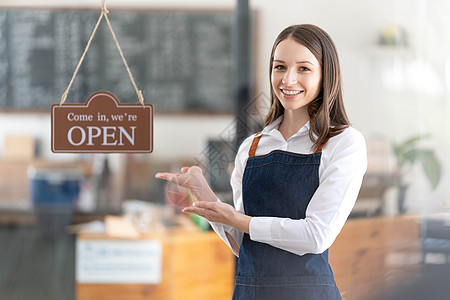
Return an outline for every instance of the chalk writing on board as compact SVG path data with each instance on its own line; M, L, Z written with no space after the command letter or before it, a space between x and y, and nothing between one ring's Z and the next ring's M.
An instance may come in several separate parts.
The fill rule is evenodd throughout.
M109 16L137 85L142 89L146 100L154 105L156 111L182 111L229 112L233 110L232 95L233 47L233 12L157 11L148 11L144 12L119 10L111 12ZM99 15L97 11L18 10L8 9L0 11L0 108L33 109L37 108L48 109L53 103L57 103L68 84ZM101 24L67 98L68 102L76 103L97 90L110 90L121 99L138 101L121 59L106 25Z

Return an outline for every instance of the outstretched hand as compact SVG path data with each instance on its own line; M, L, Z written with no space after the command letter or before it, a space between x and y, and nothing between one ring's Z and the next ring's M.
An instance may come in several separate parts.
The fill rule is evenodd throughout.
M197 166L193 166L191 167L184 167L181 169L181 173L176 173L160 172L155 175L156 178L163 179L188 189L194 195L198 202L194 202L192 206L188 206L183 209L183 212L196 214L205 218L211 222L216 222L231 226L242 232L249 233L249 224L251 217L245 215L245 214L237 212L231 205L220 202L209 186L205 178L201 169Z
M230 226L234 226L233 221L238 213L231 205L217 201L218 202L210 202L200 201L198 202L194 202L193 205L185 207L182 211L188 213L193 213L205 218L211 222L215 222L225 224Z
M174 184L181 186L190 190L197 200L200 201L217 202L217 197L211 189L208 184L206 180L200 167L196 166L191 167L184 167L181 169L181 173L158 172L155 176L157 178L166 180Z

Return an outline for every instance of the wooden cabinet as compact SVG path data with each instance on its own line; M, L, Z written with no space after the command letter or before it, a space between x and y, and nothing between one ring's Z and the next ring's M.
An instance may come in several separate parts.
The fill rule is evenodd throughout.
M421 252L420 241L420 224L418 217L401 216L399 217L386 217L355 219L348 220L340 234L329 251L329 258L335 277L336 282L344 299L349 300L368 299L391 288L395 287L419 273Z
M175 231L168 231L163 234L145 236L143 239L159 239L162 244L162 280L160 284L96 284L76 283L76 300L136 300L151 299L166 300L213 299L217 300L224 299L231 299L234 286L235 259L231 251L215 232ZM90 239L105 239L105 235L93 235L79 235L77 240Z

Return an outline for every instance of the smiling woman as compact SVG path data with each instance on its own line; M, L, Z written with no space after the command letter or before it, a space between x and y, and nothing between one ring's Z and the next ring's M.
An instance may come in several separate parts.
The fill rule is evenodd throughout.
M296 25L287 28L281 32L274 44L270 60L271 106L262 131L247 138L240 146L231 179L233 191L234 208L220 201L208 185L200 169L195 166L182 168L182 174L158 173L156 177L181 185L191 190L198 200L194 205L184 208L183 212L199 214L209 220L213 228L239 258L233 299L287 299L332 300L341 299L328 259L328 249L337 237L353 207L367 166L365 139L358 131L350 126L342 101L341 81L336 49L330 37L321 29L313 25Z

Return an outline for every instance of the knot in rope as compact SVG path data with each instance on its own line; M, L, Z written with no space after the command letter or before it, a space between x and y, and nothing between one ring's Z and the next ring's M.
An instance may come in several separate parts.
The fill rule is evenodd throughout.
M63 94L60 102L60 106L65 102L68 94L68 90L66 90Z
M139 102L143 105L141 106L145 107L143 94L141 90L139 90L138 92L138 96Z
M103 14L107 15L109 12L109 11L106 7L106 0L102 0L102 10Z

